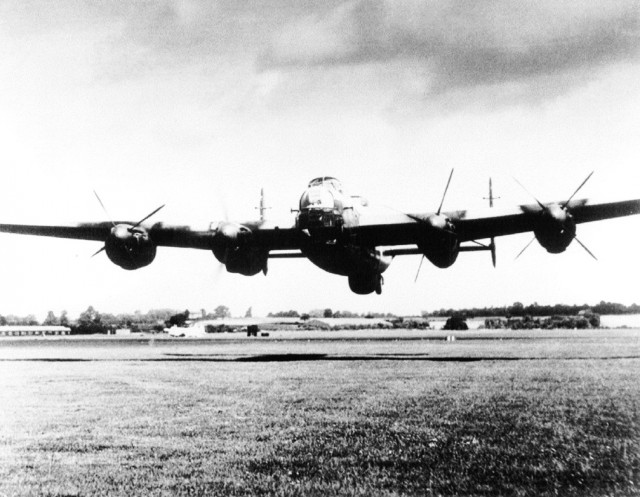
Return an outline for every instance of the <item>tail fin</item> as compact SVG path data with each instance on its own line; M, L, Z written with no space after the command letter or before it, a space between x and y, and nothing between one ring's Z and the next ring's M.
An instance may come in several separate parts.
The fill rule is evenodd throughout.
M501 197L494 197L493 194L492 182L492 178L490 176L489 181L489 196L484 198L489 201L489 205L492 209L494 206L494 200ZM496 266L496 251L495 238L491 237L490 245L489 246L491 253L492 262L494 269Z

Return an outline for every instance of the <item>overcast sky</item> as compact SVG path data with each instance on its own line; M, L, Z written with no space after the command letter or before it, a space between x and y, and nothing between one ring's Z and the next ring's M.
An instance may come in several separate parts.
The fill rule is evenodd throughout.
M168 204L155 220L200 225L222 218L225 209L236 220L255 216L260 188L265 188L272 217L294 220L289 212L312 176L336 175L350 192L403 211L435 211L451 167L456 170L444 209L484 207L488 178L493 176L499 207L532 201L512 179L514 175L542 200L560 200L569 196L591 170L597 170L579 196L613 199L640 198L640 1L415 1L177 1L139 2L61 0L55 1L1 1L0 6L0 222L47 224L106 220L91 190L97 189L114 218L139 219L162 203ZM72 317L91 305L102 311L130 311L161 307L211 309L225 303L238 315L253 305L255 315L277 310L326 308L414 313L446 307L502 305L516 301L550 303L638 302L640 217L579 226L578 235L601 260L596 263L575 243L563 255L551 256L535 243L516 263L513 258L531 237L526 235L498 239L498 269L492 269L488 254L462 254L454 266L444 271L425 263L415 285L418 256L397 258L385 275L383 296L356 296L349 291L346 279L323 272L305 260L270 261L269 276L220 275L212 253L161 248L153 265L134 272L122 271L103 255L90 259L99 243L0 235L0 314L69 310Z

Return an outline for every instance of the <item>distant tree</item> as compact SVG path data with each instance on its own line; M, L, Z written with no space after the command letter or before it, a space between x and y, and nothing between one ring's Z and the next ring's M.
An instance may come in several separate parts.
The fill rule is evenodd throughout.
M176 326L180 327L184 326L189 317L190 313L189 310L185 310L183 313L179 313L174 315L170 317L166 323L168 327Z
M48 311L47 315L42 324L45 326L54 326L59 325L60 322L53 312L52 310Z
M34 326L39 324L39 322L35 316L35 315L31 314L27 316L19 319L17 324L22 325L30 326Z
M300 317L300 318L302 321L306 321L310 319L310 315L307 313L303 313Z
M396 314L390 313L385 313L371 312L372 311L365 313L364 317L369 319L376 318L380 318L384 319L391 318L397 318Z
M219 305L214 311L214 318L217 319L221 319L230 317L231 315L230 311L228 307L223 305Z
M107 327L102 322L100 313L93 308L93 306L89 306L86 311L80 314L76 328L76 333L82 334L107 333Z
M100 313L100 323L104 326L114 328L118 328L124 326L128 322L132 324L138 320L135 316L119 315L117 316L113 314L109 313Z
M326 308L323 312L323 317L328 318L332 318L333 316L333 312L331 308Z
M60 319L59 320L59 324L62 326L69 326L70 322L69 324L68 314L66 310L63 310L61 313Z
M283 318L281 317L292 318L296 318L300 316L298 312L294 310L290 310L288 311L282 311L274 312L276 313L271 312L267 315L270 317L278 317Z
M343 310L341 311L336 311L334 312L332 317L337 318L349 318L358 317L358 314L347 310Z
M464 318L459 314L455 314L449 318L444 325L443 330L468 330L468 326Z
M79 315L78 322L81 323L85 323L100 322L100 314L95 310L93 306L89 306L84 312Z
M6 326L7 324L7 320L4 316L0 315L0 326Z
M149 310L146 315L147 320L151 323L165 322L173 315L177 313L177 310L173 309L155 309L153 310Z
M514 316L523 316L524 312L524 305L520 302L516 302L511 306L509 308L509 313Z
M245 318L251 318L252 316L252 307L249 307L245 313Z

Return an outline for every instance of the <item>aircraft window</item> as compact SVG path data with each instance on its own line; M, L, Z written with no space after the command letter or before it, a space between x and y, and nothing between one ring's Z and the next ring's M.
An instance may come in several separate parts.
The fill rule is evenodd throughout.
M319 186L324 185L334 189L342 193L342 186L339 180L335 178L331 177L320 177L314 179L309 183L309 187L315 186Z

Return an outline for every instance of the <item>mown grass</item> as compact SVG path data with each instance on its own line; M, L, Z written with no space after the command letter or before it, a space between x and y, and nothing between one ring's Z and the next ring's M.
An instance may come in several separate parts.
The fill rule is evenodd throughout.
M570 341L558 342L549 359L500 360L523 345L507 341L480 345L494 361L458 362L469 343L444 361L391 359L325 360L274 362L192 361L160 362L0 362L0 493L6 495L560 495L579 496L640 495L640 411L639 358L600 358L595 346L587 357L566 360L574 346ZM415 343L393 342L394 354L415 352ZM632 339L618 349L621 357L639 345ZM614 351L609 343L604 345L609 357ZM315 344L313 353L321 352L323 345ZM333 354L340 347L327 343ZM255 349L243 349L244 357Z

